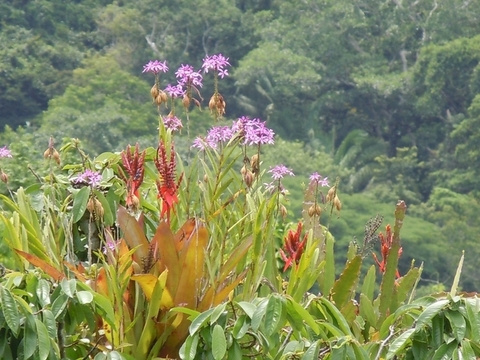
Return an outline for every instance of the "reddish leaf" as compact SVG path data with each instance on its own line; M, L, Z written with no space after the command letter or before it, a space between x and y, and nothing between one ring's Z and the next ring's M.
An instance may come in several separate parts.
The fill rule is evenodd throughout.
M59 281L65 278L66 276L56 268L37 257L36 256L17 249L14 250L19 254L19 255L23 257L31 264L41 269L47 274L53 278L54 280Z

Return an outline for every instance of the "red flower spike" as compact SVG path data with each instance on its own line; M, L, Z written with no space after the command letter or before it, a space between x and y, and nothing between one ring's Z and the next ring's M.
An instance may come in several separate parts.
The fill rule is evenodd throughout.
M180 176L177 182L175 180L176 164L174 146L172 142L169 159L167 159L167 154L164 143L161 142L158 147L155 161L155 165L160 175L161 179L156 181L158 192L158 198L161 198L163 203L162 205L161 218L166 214L167 218L167 223L170 223L170 211L173 207L174 204L178 203L178 191L183 175Z
M128 208L137 208L139 200L139 188L143 181L144 177L144 162L146 153L144 150L141 154L139 151L139 146L137 142L133 154L130 145L128 145L125 151L122 151L121 156L123 166L129 176L129 178L125 180L126 182L127 193L126 204Z
M389 253L391 249L393 242L393 236L390 225L386 226L385 236L383 233L379 233L380 242L381 246L381 251L382 261L379 261L375 253L372 253L374 259L379 268L380 272L385 273L386 269L386 260ZM403 250L401 246L398 251L398 257L400 257ZM397 268L396 274L396 278L400 278L400 274Z
M292 264L298 265L299 262L304 250L305 244L307 239L307 235L304 236L302 241L300 241L302 230L303 223L299 222L296 231L290 230L284 240L284 248L279 250L282 259L285 263L283 271L285 272Z

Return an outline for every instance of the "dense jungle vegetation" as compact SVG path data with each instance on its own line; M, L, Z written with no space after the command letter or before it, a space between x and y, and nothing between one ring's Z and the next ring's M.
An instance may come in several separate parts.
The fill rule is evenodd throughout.
M205 55L221 53L230 58L231 76L223 80L221 91L227 101L226 119L231 120L244 115L263 118L277 134L277 147L265 150L263 160L267 168L280 162L293 169L297 177L285 181L289 191L291 221L301 206L303 186L311 172L319 170L333 181L338 176L345 210L328 221L338 249L345 248L353 238L362 239L366 221L377 214L385 216L384 224L392 221L392 209L398 198L405 200L408 206L402 240L403 251L399 266L401 273L405 273L413 261L425 264L421 283L426 292L441 290L450 283L463 248L467 252L460 286L467 291L480 290L479 246L480 148L480 2L467 0L231 0L155 0L118 1L100 0L5 0L0 5L0 145L8 145L14 156L0 164L9 177L8 187L2 183L1 191L5 194L38 181L36 171L47 165L42 157L52 135L59 149L72 138L78 138L82 149L92 157L106 151L117 151L137 142L143 147L155 144L158 113L154 105L147 112L152 79L141 72L143 64L152 59L166 60L171 71L163 76L175 83L175 69L182 64L191 64L198 70ZM207 98L200 109L191 113L190 129L184 129L176 150L186 154L193 138L211 126ZM75 151L64 151L61 156L70 160L77 156Z

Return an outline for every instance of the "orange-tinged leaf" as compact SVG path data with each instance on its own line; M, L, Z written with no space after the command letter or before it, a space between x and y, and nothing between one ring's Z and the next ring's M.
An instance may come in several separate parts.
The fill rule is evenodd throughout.
M189 218L183 225L176 233L174 237L175 245L178 253L182 250L184 243L184 241L188 240L191 236L196 227L196 222L195 218Z
M95 289L94 290L103 295L108 297L109 292L108 287L108 280L106 274L105 268L101 267L97 274L95 285Z
M147 299L147 301L150 301L152 296L153 291L158 280L157 277L151 274L141 274L137 275L132 275L131 279L139 283Z
M148 258L149 248L149 244L142 228L134 217L128 213L126 209L122 206L119 206L117 213L117 219L120 227L123 233L123 237L128 245L132 249L137 248L133 255L134 260L139 264L142 264L144 260Z
M253 237L251 236L247 238L238 246L235 249L231 254L229 258L221 268L219 282L223 282L227 278L230 273L238 264L245 256L251 246L253 241Z
M80 268L81 263L80 265L79 263L78 269L72 264L66 261L63 261L64 265L73 273L78 280L84 283L86 283L87 279L83 274L85 269L84 270L83 266ZM79 269L83 269L83 272L79 271L81 270Z
M65 278L66 278L65 274L60 271L51 265L47 263L43 260L34 255L25 252L17 249L14 249L17 253L18 254L23 257L31 264L41 269L47 274L53 278L54 280L59 281Z
M160 258L159 265L159 271L160 273L167 269L169 273L167 279L166 287L171 294L175 294L179 282L180 272L181 270L179 262L178 254L175 247L174 236L166 222L161 222L157 228L156 232L152 240L152 244L157 251Z
M175 295L175 305L193 308L197 307L196 300L200 294L202 278L204 277L204 263L205 253L208 242L209 235L207 229L197 221L197 227L188 240L184 245L179 261L181 265L181 272L177 291Z

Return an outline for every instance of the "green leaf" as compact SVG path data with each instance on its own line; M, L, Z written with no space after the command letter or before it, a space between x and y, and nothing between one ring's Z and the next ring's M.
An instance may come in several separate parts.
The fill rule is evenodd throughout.
M75 223L79 221L85 213L88 201L90 194L90 187L86 186L81 189L75 194L73 196L73 206L72 210L73 216L73 223Z
M115 321L115 316L113 308L108 298L98 293L94 292L93 294L94 300L94 304L95 308L98 312L111 327L115 330L116 330Z
M103 218L103 222L105 226L109 226L113 225L115 220L114 217L114 212L111 211L110 205L107 199L101 191L95 190L94 191L95 196L101 204L103 208L104 212Z
M50 298L50 286L48 282L44 279L39 279L36 289L36 294L40 304L43 308L51 303Z
M217 324L213 329L212 334L212 353L215 360L222 360L225 355L227 347L226 339L225 335L224 330L221 326Z
M317 360L319 357L320 344L319 341L315 341L317 342L312 343L308 349L306 350L301 359L302 360Z
M248 317L252 318L255 312L257 307L253 304L249 302L243 301L239 302L237 304L245 313Z
M387 359L391 359L392 358L403 350L414 333L415 329L411 328L413 329L409 329L396 338L389 347L387 355Z
M107 356L107 360L123 360L123 358L121 354L119 352L115 351L110 351Z
M268 299L262 299L260 303L258 305L255 312L252 317L251 324L252 330L257 331L260 325L265 314L268 303Z
M43 318L43 322L48 332L49 337L54 339L57 335L57 330L55 317L51 311L45 308L42 312Z
M90 304L93 300L93 294L89 291L78 291L76 294L78 300L80 304Z
M8 326L15 336L18 337L20 329L20 315L18 310L17 305L10 291L4 287L0 286L1 291L2 309L5 320Z
M212 308L197 316L192 322L189 327L189 334L193 336L201 327L207 323L210 317L214 310L214 308Z
M445 329L444 328L444 318L443 314L438 314L432 318L431 323L432 331L431 329L432 343L435 348L441 347L439 346L444 342L443 337Z
M69 301L69 297L65 294L60 294L53 302L51 309L52 312L56 320L60 320L64 315Z
M445 343L440 346L435 352L431 360L450 360L452 357L453 352L454 352L458 345L456 341L453 341L448 344Z
M456 295L457 290L460 279L462 269L464 260L464 251L462 251L462 255L459 262L452 285L450 292L450 296L453 297Z
M374 308L370 299L366 295L362 293L361 295L360 293L360 315L374 327L377 321L377 320Z
M468 360L472 359L477 359L476 355L471 345L471 341L468 339L463 339L461 343L461 348L463 359Z
M62 279L61 283L60 284L63 291L69 298L73 298L75 296L76 288L76 280L74 279L66 280L68 279Z
M419 268L413 268L408 271L409 272L398 280L397 293L397 300L400 304L404 302L409 294L411 293L420 276L420 272Z
M235 339L241 339L247 332L250 325L248 320L247 322L247 315L243 314L238 317L238 318L235 322L235 323L232 330L232 334Z
M344 270L341 274L339 278L334 284L331 293L332 298L336 304L337 308L342 309L352 297L355 291L356 286L360 273L362 261L362 255L357 255L350 261L348 261Z
M361 293L365 295L373 303L375 286L376 274L376 266L372 265L369 269L366 275L365 275L363 284L361 289Z
M282 314L284 311L284 303L280 297L273 294L269 299L266 310L264 323L265 325L265 335L270 336L276 332L277 332L279 327L281 326Z
M439 312L443 310L450 301L447 299L441 299L428 306L420 315L417 320L416 327L416 329L420 329L432 320L434 316L438 314Z
M465 305L467 316L468 321L471 329L469 336L468 336L473 342L480 343L480 315L479 311L475 309L475 306L471 305L468 300L466 300Z
M226 307L226 303L223 303L215 308L210 317L210 323L212 326L224 312Z
M49 332L46 327L39 319L35 319L38 342L38 346L39 360L45 360L47 359L50 352L51 345L50 342L50 336Z
M465 319L462 314L458 311L446 311L445 315L449 321L456 339L459 343L460 342L464 339L466 331L466 323Z
M228 357L226 357L230 360L242 360L242 349L236 340L234 339L231 346L229 347L228 352Z
M310 313L299 304L289 297L288 299L287 297L287 312L296 312L310 327L318 336L319 333L319 327L315 320Z
M36 333L35 318L30 313L26 317L30 319L24 323L24 336L23 341L24 349L24 358L27 359L31 357L34 353L36 349L37 345L37 338Z
M189 336L183 344L179 352L179 355L181 359L186 360L192 360L194 359L196 355L199 337L197 333L193 336Z
M330 236L326 236L325 241L325 260L326 262L323 271L319 277L318 282L321 290L323 294L327 295L331 292L333 285L335 281L335 271L334 248L334 239Z

